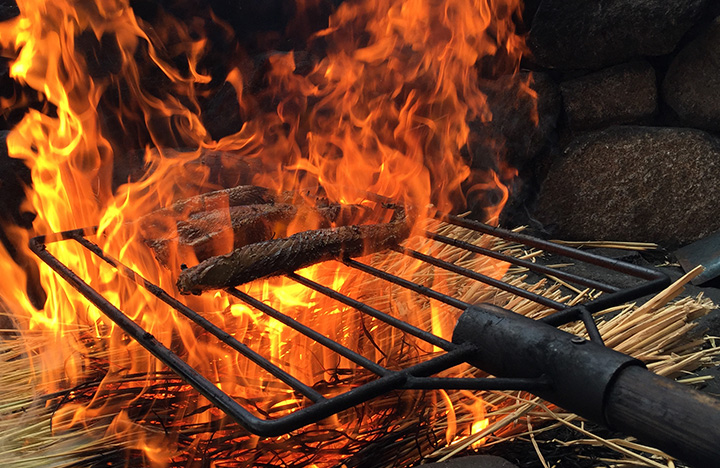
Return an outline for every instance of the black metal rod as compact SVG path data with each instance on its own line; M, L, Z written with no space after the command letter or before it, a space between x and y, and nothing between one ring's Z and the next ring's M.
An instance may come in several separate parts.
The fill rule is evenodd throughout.
M671 282L670 278L659 272L659 278L654 280L645 282L633 287L613 293L603 295L591 301L581 305L574 306L565 310L557 312L542 318L538 320L550 325L559 326L580 319L581 307L585 308L592 313L596 313L611 307L628 302L649 294L655 293L665 287L669 286Z
M472 346L461 345L450 351L429 360L379 378L319 403L308 406L276 420L270 421L256 419L248 428L254 433L265 436L275 436L284 434L325 418L329 416L386 393L391 390L401 389L409 378L424 379L426 375L436 373L467 361L473 350Z
M113 267L117 268L119 272L147 290L152 294L176 310L226 344L249 359L263 369L312 401L317 402L324 400L324 396L277 366L222 329L218 327L201 315L165 292L162 288L154 284L116 259L108 255L97 245L83 237L77 236L74 239Z
M510 388L538 385L532 389L548 396L557 390L548 387L546 378L535 370L539 367L530 363L533 375L527 378L519 375L505 381L497 379L445 379L430 376L467 361L473 361L478 349L477 345L458 344L445 353L423 362L398 371L390 371L290 318L269 306L236 289L229 289L229 293L361 366L381 377L333 397L321 400L275 420L260 419L215 386L116 308L48 252L43 243L84 236L97 231L91 229L52 234L31 240L30 245L34 252L132 337L218 407L253 433L263 436L281 435L320 420L395 389L466 388L480 389L482 385L500 385L506 382ZM558 324L577 319L586 319L587 312L596 312L655 291L669 283L669 279L660 273L618 261L610 260L570 248L455 217L444 215L438 218L462 226L625 273L653 280L632 288L604 295L584 305L571 307L545 318L546 323ZM345 260L346 265L462 310L466 309L470 304L354 260ZM131 270L118 262L117 268L124 274L145 287L162 300L172 297ZM521 346L533 349L518 365L527 367L529 361L549 358L521 340L511 340L510 345L498 348L503 350ZM582 371L588 376L576 380L579 387L587 388L587 380L597 379L591 370ZM353 307L352 299L335 292L328 296ZM574 392L571 403L583 404L583 392ZM516 357L513 352L500 352L489 350L488 355ZM593 341L571 346L604 348ZM406 324L400 328L409 333L423 331ZM520 333L525 341L528 334L511 326L507 333ZM478 333L471 333L468 338L474 341ZM324 294L323 286L317 285L319 289L311 288ZM367 310L363 312L376 310L358 302ZM488 347L487 339L483 339L480 344ZM575 366L563 366L571 372ZM593 336L592 327L588 327L588 333ZM417 338L429 338L421 333Z
M421 378L409 377L403 387L405 389L439 390L442 389L448 390L452 389L477 390L514 390L531 392L546 389L550 386L551 382L544 377L534 378L442 378L425 377Z
M663 274L654 270L623 262L619 260L611 259L570 247L507 230L453 215L438 212L434 215L435 219L459 226L485 233L493 236L516 242L585 262L648 280L659 279Z
M320 293L378 319L390 325L444 350L450 350L456 347L452 342L443 339L433 334L415 327L404 321L387 314L325 286L301 276L296 273L292 273L285 276L303 285Z
M656 293L672 283L671 279L662 272L657 272L658 276L656 279L642 283L636 286L631 287L615 293L605 294L583 305L593 314L626 302L632 301L647 295Z
M606 389L620 368L630 365L643 366L640 361L610 349L598 343L586 340L520 314L487 304L478 304L465 311L458 320L453 335L453 342L460 344L474 344L476 353L468 359L470 363L496 377L529 378L545 376L554 382L550 387L533 393L566 409L596 421L603 421L603 406L606 396Z
M561 303L510 284L454 264L419 252L414 250L402 247L395 247L393 250L441 268L505 291L527 299L553 309L560 311L568 307Z
M554 276L565 281L605 292L614 292L620 290L617 287L557 269L508 255L482 247L463 241L427 231L425 235L430 239L449 245L503 261L512 264L526 268L531 271L547 275Z
M367 369L379 376L385 376L393 372L369 359L355 352L307 326L286 315L257 299L235 288L228 288L226 291L230 294L264 313L269 316L294 329L300 333L330 349L358 365Z
M580 307L580 313L581 319L588 333L589 339L599 344L604 344L604 342L593 317L591 313L584 307Z
M414 365L400 371L398 371L417 378L422 377L428 377L441 371L446 370L457 365L466 363L475 350L474 344L459 344L454 349L443 354L440 354L428 360Z
M92 227L80 228L37 236L32 240L36 246L40 246L61 241L74 239L79 236L80 237L97 234L98 229L97 225Z
M544 399L588 419L634 436L698 467L717 467L720 454L720 400L649 372L640 361L588 340L579 340L573 335L515 313L488 305L478 305L465 312L458 321L452 340L459 344L476 343L476 352L468 361L496 376L525 378L544 375L552 381L552 386L532 392ZM503 354L499 349L510 351Z
M459 300L447 295L438 292L429 288L388 273L368 265L352 259L347 259L342 261L347 265L392 283L426 296L437 300L453 307L463 310L470 306L471 304Z
M249 424L258 419L176 355L162 344L151 334L138 325L96 291L55 257L40 243L35 238L30 240L30 247L39 257L81 294L97 307L104 314L121 328L129 336L134 339L153 355L165 364L184 380L215 405L221 408L241 423Z
M45 245L35 237L30 242L31 249L47 264L123 330L186 382L207 398L212 403L254 434L269 437L281 435L320 420L395 389L402 388L408 378L414 376L423 376L441 371L466 361L472 351L471 347L459 346L448 352L432 359L396 372L389 371L386 375L334 397L315 403L276 420L266 420L256 417L209 381L119 310L45 249Z

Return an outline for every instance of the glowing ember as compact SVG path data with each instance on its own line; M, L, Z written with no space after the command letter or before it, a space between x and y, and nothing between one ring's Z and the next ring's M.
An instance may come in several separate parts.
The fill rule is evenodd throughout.
M304 51L302 73L297 52L274 52L267 57L263 86L250 87L252 63L238 46L228 58L223 76L215 76L203 58L211 46L204 31L233 31L210 12L185 25L166 14L151 25L137 18L129 3L121 0L72 1L18 0L21 16L0 25L0 45L14 57L10 76L45 96L45 111L30 110L7 138L10 155L23 160L32 170L33 187L27 194L36 216L35 235L99 225L97 241L102 248L167 291L174 291L180 263L194 264L197 259L173 257L162 267L140 237L136 220L150 212L196 194L226 188L207 162L212 156L224 172L239 174L247 183L297 194L297 204L324 193L330 203L369 205L368 191L419 210L417 230L436 209L447 211L464 209L464 193L503 192L501 203L488 209L487 218L495 220L507 196L506 174L471 169L462 154L469 135L468 121L491 119L478 75L479 62L493 56L501 72L512 72L518 66L524 43L512 26L521 6L519 0L371 0L343 2L333 13L326 28L313 33L307 50L322 51L317 57ZM2 250L0 264L4 278L0 293L29 329L48 338L48 352L39 354L38 373L43 376L43 392L67 389L82 382L96 364L77 333L89 327L107 348L102 351L104 379L91 406L68 405L57 414L58 430L84 424L93 419L114 416L113 427L157 464L165 463L174 449L139 430L120 402L103 400L103 390L135 376L128 388L150 388L165 369L140 346L128 338L47 267L40 264L42 284L49 295L43 310L35 310L25 296L25 275ZM164 304L76 246L57 243L50 251L166 346L180 351L187 361L227 393L254 404L258 413L282 414L303 403L292 392L251 363L233 357ZM289 373L330 396L334 385L347 380L339 371L353 368L350 362L221 292L184 300L254 350L262 350ZM406 338L371 319L364 325L380 343L380 350L357 331L360 324L351 310L283 277L251 283L244 290L345 345L392 367L408 361ZM333 261L302 270L303 275L351 296L373 300L407 320L448 339L455 320L438 307L397 294ZM239 131L214 141L202 123L199 100L226 81L235 91L243 123ZM118 187L113 180L137 159L128 148L143 148L143 174ZM375 259L409 275L423 275L415 263L391 256ZM203 398L190 406L198 412L191 419L198 425L218 420L217 410L203 409ZM455 433L488 425L479 402L473 427L448 431L448 443ZM297 1L295 27L305 27L302 14L315 2ZM326 423L350 430L355 423L337 415ZM21 244L26 244L30 234L17 228L5 227ZM305 224L286 227L288 233L318 227ZM363 223L387 222L381 209L376 217ZM450 288L437 276L434 288Z

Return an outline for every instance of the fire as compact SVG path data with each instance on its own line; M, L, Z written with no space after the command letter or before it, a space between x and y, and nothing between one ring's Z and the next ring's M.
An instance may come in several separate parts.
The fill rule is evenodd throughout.
M107 252L166 291L173 291L180 264L196 262L193 258L173 258L169 265L161 266L143 242L135 221L152 211L195 194L223 188L222 177L236 174L247 182L280 192L292 191L310 202L322 191L330 202L371 206L368 191L418 210L418 231L427 215L464 208L466 193L502 192L500 204L488 208L488 219L495 221L507 197L508 170L473 170L462 154L470 133L468 121L491 119L481 87L479 62L496 58L497 73L514 72L524 49L522 38L515 34L512 17L520 12L520 0L348 0L335 9L325 26L310 35L308 51L269 52L261 88L251 88L248 53L237 45L220 76L203 59L213 48L205 33L212 28L229 37L233 29L211 12L201 13L188 24L166 14L152 24L139 18L126 0L57 1L17 0L21 15L0 25L0 46L12 58L11 77L43 95L46 105L42 111L30 109L7 139L10 155L31 167L33 186L26 191L36 217L34 235L98 225L97 243ZM101 353L106 374L94 402L88 407L68 406L57 416L65 429L100 416L116 414L113 430L137 434L141 432L128 413L102 398L103 391L130 376L145 376L140 388L151 384L165 369L44 264L39 264L42 285L49 296L43 308L37 311L25 296L26 276L2 250L0 262L6 279L0 290L26 328L47 337L49 352L40 353L38 370L46 393L81 384L93 362L77 335L88 328L107 348ZM54 255L167 347L183 349L184 359L229 394L258 403L258 412L301 405L291 391L274 389L268 376L253 364L232 355L193 328L171 308L73 243L61 242L48 247ZM253 349L268 350L271 359L303 382L325 384L343 379L336 370L352 368L350 363L274 320L222 293L183 299ZM397 351L401 338L371 318L363 326L384 338L381 351L366 342L351 311L286 278L252 282L244 290L352 349L361 349L374 359L403 360ZM204 126L200 100L225 81L234 89L242 125L239 131L215 140ZM350 295L368 298L387 294L374 283L334 261L301 270L301 275ZM439 317L434 304L424 313L410 299L390 304L395 313L421 324L428 313L430 331L447 338L453 323ZM157 464L165 463L169 452L154 440L138 435L129 437ZM319 2L297 0L297 17L290 23L298 32L309 27L302 13L312 10ZM18 245L27 245L29 233L6 225ZM194 421L200 425L219 417L213 411L200 411ZM281 228L289 233L318 227L292 223ZM219 162L220 178L206 162L210 154ZM387 222L384 210L375 210L376 217L362 222ZM134 164L135 172L120 182L117 175ZM405 260L404 268L412 274L416 266Z

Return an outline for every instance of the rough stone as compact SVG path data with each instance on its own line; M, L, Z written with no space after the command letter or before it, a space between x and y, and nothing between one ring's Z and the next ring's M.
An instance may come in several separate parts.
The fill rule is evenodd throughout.
M294 14L295 2L289 2L282 0L257 1L251 0L210 0L209 5L215 14L231 25L238 36L243 39L251 38L257 35L271 31L278 32L283 30Z
M8 99L13 97L15 92L15 82L9 75L9 60L4 58L0 58L0 97ZM0 118L0 130L6 130L12 128L8 121L7 112L3 112L3 114Z
M11 60L0 56L0 97L3 101L4 106L0 115L0 129L5 130L11 129L22 120L29 108L41 109L43 104L40 99L39 93L28 86L20 83L11 77L9 73Z
M658 109L656 80L654 68L644 60L611 67L570 81L566 81L560 84L566 116L570 127L576 130L593 129L614 124L641 123L648 123Z
M15 1L16 0L0 0L0 21L6 21L15 17L19 15L20 11Z
M262 169L260 161L252 158L246 159L232 152L224 152L205 149L177 148L163 148L162 153L167 157L175 157L180 156L184 153L194 153L193 160L184 164L184 174L188 176L190 183L202 183L210 186L225 187L233 187L239 185L251 184L254 175L261 173ZM115 157L113 172L113 191L117 190L119 186L128 182L138 181L146 172L147 168L146 164L145 149L122 154L122 157ZM193 180L194 174L198 174L198 180ZM152 152L156 154L157 150L153 148ZM199 190L202 187L195 187Z
M524 0L522 7L522 17L523 23L525 28L530 28L532 25L533 18L543 0Z
M489 81L481 87L487 96L488 106L492 114L492 119L488 122L475 121L471 123L471 132L469 148L473 166L477 168L487 166L487 161L496 159L498 150L505 151L505 161L515 168L521 167L540 152L549 141L557 123L561 105L558 87L551 77L543 73L534 73L531 78L528 73L522 73L512 76L505 76L495 81Z
M696 376L711 376L712 378L703 382L700 387L700 390L706 393L714 395L720 397L720 366L715 366L717 367L706 368L696 372Z
M8 155L7 138L9 131L0 131L0 221L17 225L28 229L31 228L33 218L28 216L21 208L22 203L25 199L25 188L31 184L31 173L29 168L20 160L12 158Z
M565 150L562 156L553 163L540 191L535 215L555 237L580 240L596 239L658 242L665 247L673 248L704 237L720 229L720 218L716 214L720 201L720 139L700 130L676 128L625 127L617 126L577 137Z
M677 114L683 124L713 131L720 131L720 16L710 26L706 32L683 48L674 59L669 68L662 86L664 99Z
M612 64L624 62L639 56L656 56L670 53L687 30L692 26L702 13L709 0L608 0L604 1L590 0L543 0L534 17L528 41L536 62L546 67L564 69L595 69Z
M460 457L441 462L425 464L422 467L433 468L516 468L518 466L500 457L488 455L474 455L470 456Z
M8 253L12 260L24 270L26 275L26 291L31 302L37 309L42 308L47 298L46 294L41 285L37 260L27 254L26 246L22 245L25 241L8 234L14 225L26 229L31 229L35 214L24 210L22 206L25 199L25 190L31 183L31 172L23 162L8 155L7 138L9 132L3 131L0 134L0 244Z
M201 115L202 122L214 140L219 140L226 136L236 133L241 130L244 121L240 115L241 111L237 94L233 86L226 81L215 94L208 100L204 103Z

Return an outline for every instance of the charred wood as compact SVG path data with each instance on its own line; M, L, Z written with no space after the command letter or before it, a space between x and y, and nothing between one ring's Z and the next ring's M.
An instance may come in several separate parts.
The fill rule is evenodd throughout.
M263 187L249 186L240 186L232 189L209 193L176 202L169 208L158 210L140 219L140 229L146 244L154 250L156 257L161 264L169 266L173 258L188 259L194 257L201 261L219 253L225 253L242 246L271 239L277 235L285 233L290 223L311 228L328 228L334 223L346 225L354 221L362 222L369 210L359 205L340 205L321 198L315 200L315 206L272 203L276 201L289 202L295 195L291 191L276 195ZM256 201L260 203L245 204Z
M403 210L397 208L390 223L367 225L355 225L301 232L282 239L275 239L248 245L235 250L229 254L211 258L183 271L178 278L177 285L182 294L197 294L205 290L237 286L257 279L291 272L323 261L355 257L384 250L397 245L409 236L411 223Z
M205 193L174 202L171 206L154 211L140 218L137 223L143 228L151 231L153 227L160 228L169 220L176 221L179 216L190 216L202 213L225 209L236 206L267 204L274 203L277 198L273 192L266 188L252 185L241 185L232 188Z
M243 185L224 190L217 191L203 194L173 203L171 209L177 213L193 214L198 212L220 209L230 206L237 206L254 204L271 203L275 202L276 197L269 189L262 187L251 185Z
M164 265L169 265L172 258L190 258L192 254L199 260L207 259L218 252L222 252L225 245L227 251L252 243L271 239L274 235L274 224L291 221L297 213L296 206L284 204L263 204L233 207L228 210L195 213L188 220L176 222L177 235L169 238L147 239L145 243L154 250L156 258Z

